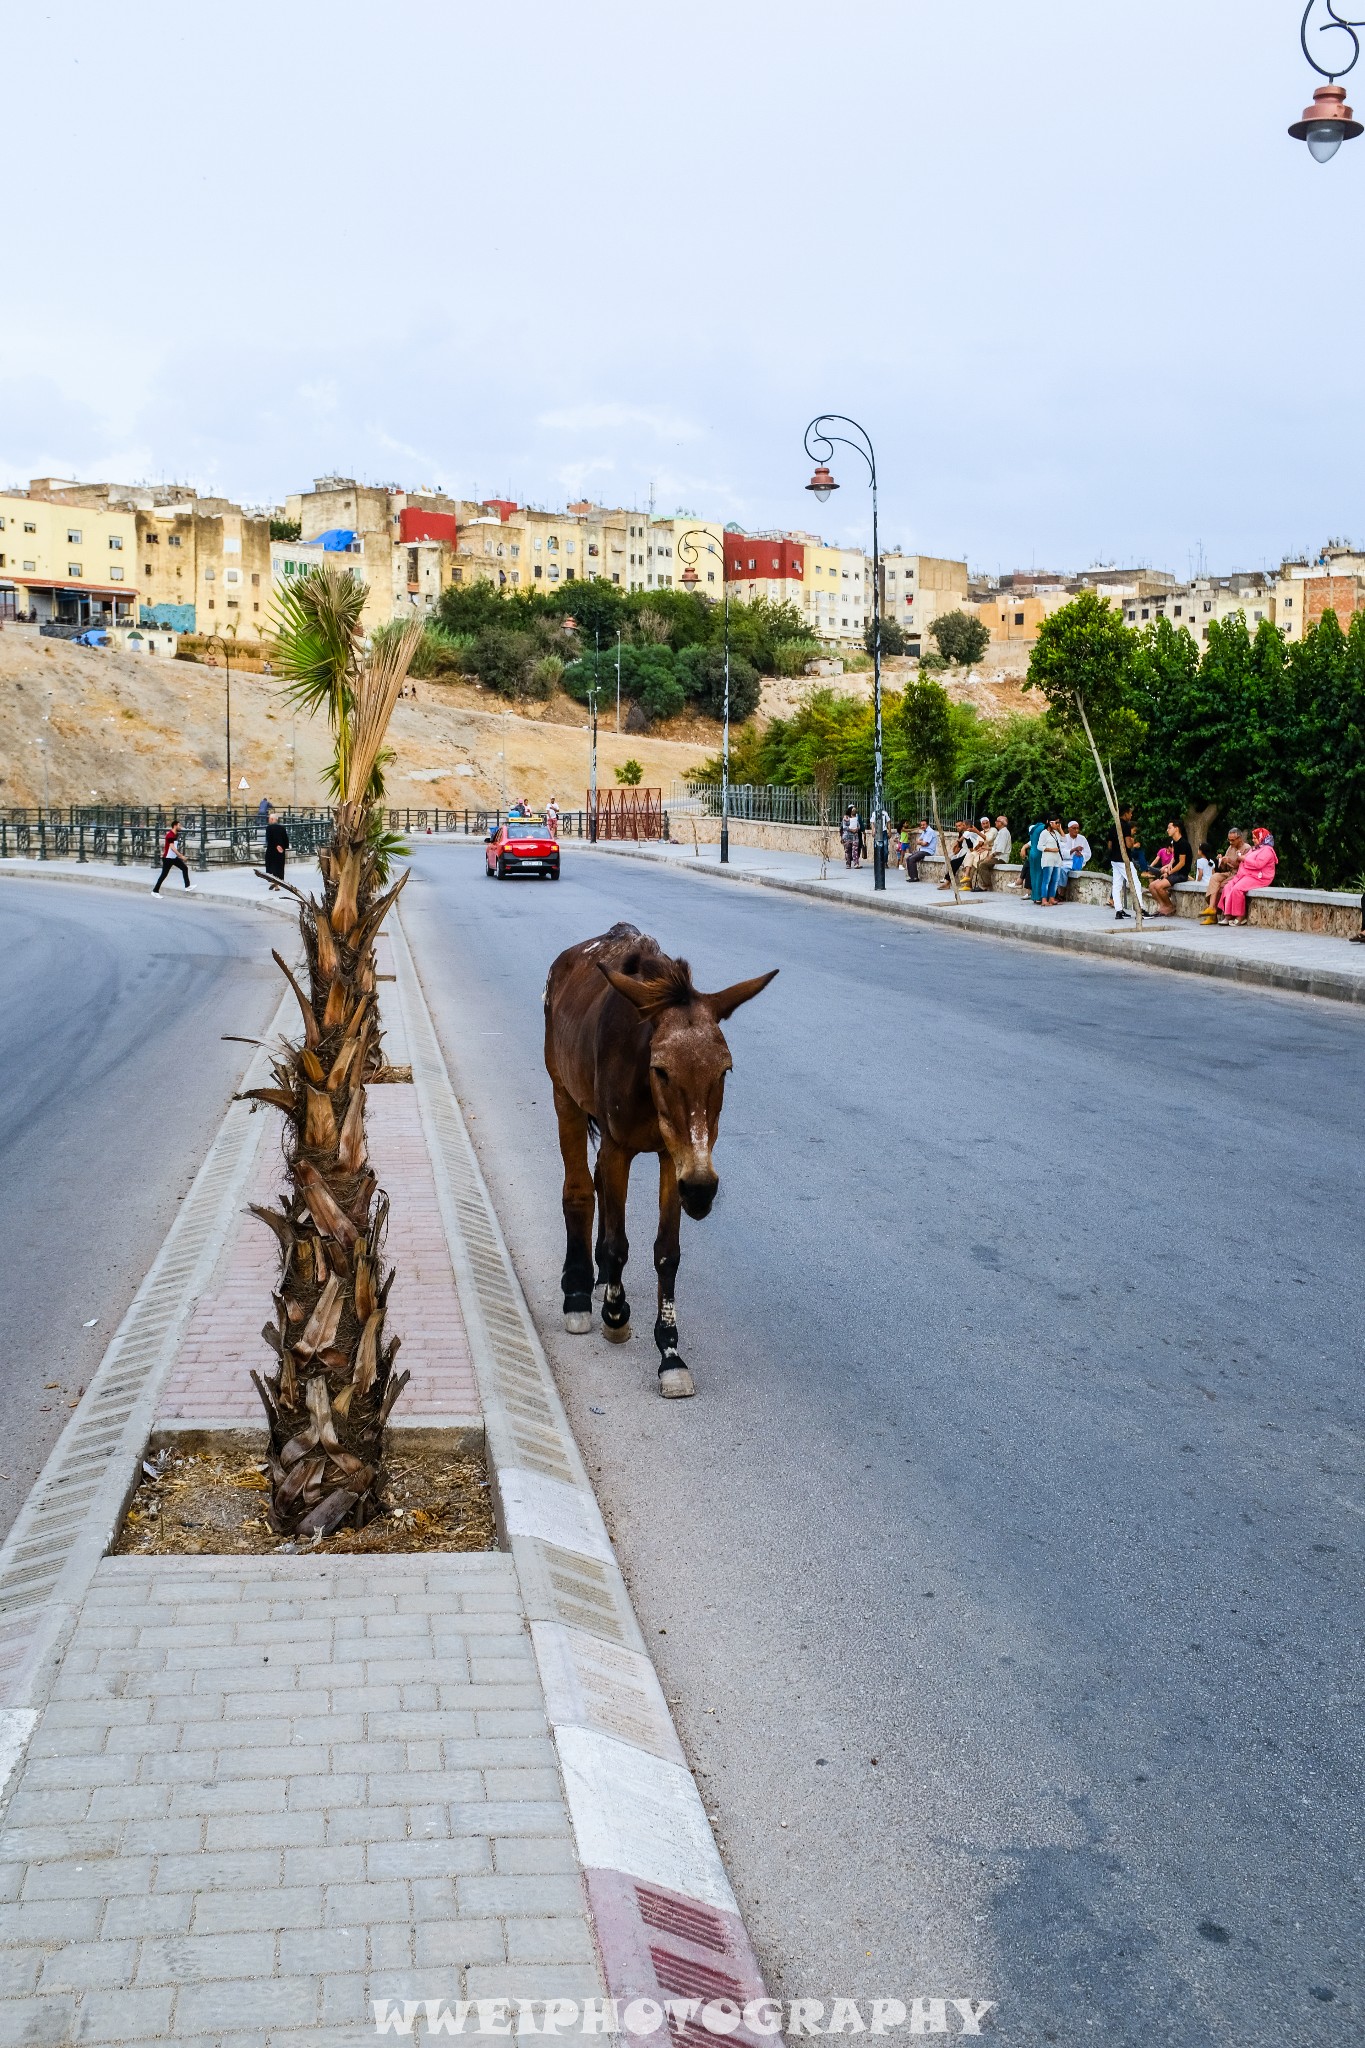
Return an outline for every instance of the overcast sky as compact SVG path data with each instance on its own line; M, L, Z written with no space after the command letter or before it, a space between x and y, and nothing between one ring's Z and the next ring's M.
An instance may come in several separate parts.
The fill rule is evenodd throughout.
M869 505L855 458L835 464L844 489L821 511L806 494L802 433L811 414L833 408L862 419L878 446L883 541L999 569L1141 560L1175 569L1254 567L1341 533L1360 533L1363 139L1323 168L1283 132L1311 95L1294 0L1149 0L1138 9L1053 0L947 7L922 0L688 0L687 6L449 0L237 0L228 8L151 0L32 0L7 12L3 185L7 247L0 301L0 483L42 474L188 481L251 502L275 501L324 472L556 505L573 496L691 510L756 526L820 525L832 540L865 540Z

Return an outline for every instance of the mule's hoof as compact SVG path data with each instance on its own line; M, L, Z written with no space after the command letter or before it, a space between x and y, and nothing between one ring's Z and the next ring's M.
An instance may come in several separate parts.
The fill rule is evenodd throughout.
M623 1323L615 1327L604 1320L602 1326L602 1333L608 1341L619 1344L629 1341L632 1333L630 1323L628 1319Z
M593 1328L594 1320L591 1311L577 1310L564 1312L564 1327L569 1334L580 1335L590 1334Z
M692 1398L696 1391L690 1371L685 1365L680 1364L661 1369L658 1376L660 1395L666 1399Z

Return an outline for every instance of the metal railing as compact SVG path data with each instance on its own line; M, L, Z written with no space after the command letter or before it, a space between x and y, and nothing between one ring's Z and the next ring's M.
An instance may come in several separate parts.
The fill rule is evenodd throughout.
M263 864L266 820L254 809L219 806L122 806L95 804L78 806L7 807L0 811L0 858L111 860L120 865L159 865L167 829L174 818L180 819L182 855L197 868ZM382 813L388 830L408 838L434 833L482 838L504 822L502 809L385 806ZM287 828L291 858L313 858L331 840L332 814L328 807L276 807L276 818ZM560 838L588 837L588 817L586 811L561 812L558 827Z
M872 794L870 786L840 785L829 791L826 814L822 819L820 794L813 785L746 785L730 784L730 816L732 820L789 825L817 826L823 822L836 823L851 803L865 822L871 816ZM685 781L672 784L666 808L676 816L719 816L721 808L720 783ZM888 784L887 801L893 824L933 815L929 788L904 788ZM938 812L946 826L958 818L972 818L973 784L969 782L937 792Z

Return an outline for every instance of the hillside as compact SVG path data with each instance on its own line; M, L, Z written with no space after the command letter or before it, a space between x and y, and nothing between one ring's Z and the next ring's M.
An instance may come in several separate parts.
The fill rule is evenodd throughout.
M223 669L105 649L86 649L7 628L0 632L0 805L89 802L222 802L225 797L225 679ZM398 805L495 806L518 794L540 801L554 793L563 805L581 806L588 779L587 713L564 697L538 716L513 716L474 684L422 682L396 708L391 735L397 758L387 773L391 800ZM234 672L231 685L232 763L235 800L255 806L262 796L308 804L324 801L321 774L330 750L323 722L295 719L271 677ZM614 707L599 722L599 781L613 786L615 767L632 757L642 763L646 785L665 788L719 744L718 728L699 718L675 722L676 737L614 733Z
M225 798L225 677L222 668L77 646L12 628L0 629L0 805L90 802L222 802ZM498 807L517 795L580 806L588 779L588 713L565 696L513 712L473 682L422 681L396 708L391 735L397 758L387 774L392 803ZM330 750L322 722L295 719L269 676L233 671L231 691L234 800L254 806L262 796L308 804L324 800L321 774ZM698 761L719 751L720 727L693 714L646 733L616 735L613 703L599 720L599 781L612 787L615 768L632 757L642 763L645 785L668 789ZM943 679L951 695L991 716L1039 708L1010 672L990 667ZM804 678L765 680L759 716L787 716L816 684ZM860 672L829 680L836 691L870 698L872 675ZM908 663L887 662L887 686L904 688Z

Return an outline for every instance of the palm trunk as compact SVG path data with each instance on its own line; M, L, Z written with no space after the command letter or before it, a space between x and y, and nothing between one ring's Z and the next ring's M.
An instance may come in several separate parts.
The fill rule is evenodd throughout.
M266 1379L253 1372L269 1421L272 1523L284 1535L321 1536L345 1524L361 1528L380 1511L384 1424L409 1375L393 1372L400 1339L385 1339L385 1311L393 1274L382 1261L389 1202L367 1160L364 1087L378 1039L374 942L379 925L406 878L376 897L375 858L368 845L365 806L339 804L331 846L321 856L323 900L303 899L300 918L306 965L306 989L275 954L301 1006L304 1038L274 1059L275 1087L249 1092L286 1113L285 1156L291 1191L283 1210L254 1209L278 1236L281 1256L274 1318L262 1331L277 1360Z

